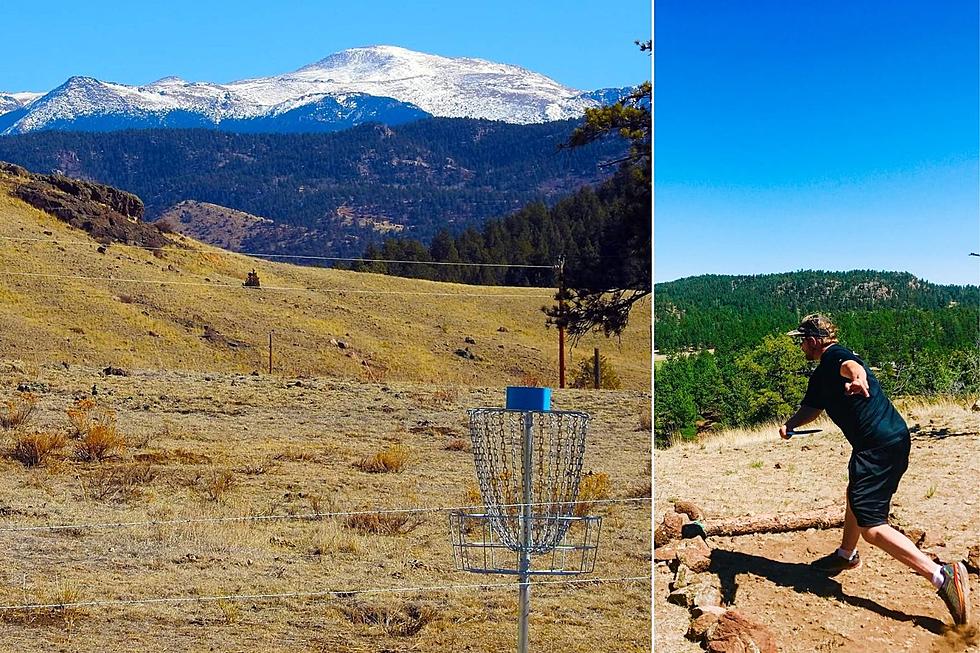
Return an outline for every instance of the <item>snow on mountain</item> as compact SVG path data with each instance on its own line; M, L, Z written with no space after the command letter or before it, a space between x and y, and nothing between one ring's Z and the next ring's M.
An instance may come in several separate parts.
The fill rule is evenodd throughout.
M11 134L47 129L102 130L155 127L206 127L239 131L330 131L369 121L397 124L427 116L483 118L523 124L575 118L623 89L605 89L585 93L523 68L478 59L441 57L392 46L374 46L344 50L288 74L227 83L190 82L171 76L143 86L131 86L75 76L42 97L38 94L0 95L0 133Z

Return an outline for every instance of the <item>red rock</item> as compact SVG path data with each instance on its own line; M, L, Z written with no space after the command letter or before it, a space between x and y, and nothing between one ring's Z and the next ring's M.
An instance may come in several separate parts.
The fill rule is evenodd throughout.
M752 621L737 611L730 610L718 619L718 623L711 633L707 641L707 650L713 653L778 653L776 646L775 639L766 627Z
M667 544L673 540L680 538L684 521L683 517L679 514L672 512L666 512L662 522L657 528L654 533L654 544L655 548Z
M707 613L698 617L691 621L686 637L692 641L699 642L709 636L713 628L719 622L719 615Z

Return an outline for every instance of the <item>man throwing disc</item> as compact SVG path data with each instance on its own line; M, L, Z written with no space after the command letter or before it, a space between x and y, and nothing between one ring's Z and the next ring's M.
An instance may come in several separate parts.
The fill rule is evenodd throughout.
M841 546L837 551L813 562L814 569L833 575L858 567L861 563L856 547L861 538L886 552L932 582L957 624L966 624L970 619L969 586L966 567L960 562L938 565L924 554L904 535L887 524L891 499L908 465L911 442L907 425L883 392L876 378L859 357L837 343L837 328L827 317L814 313L804 318L797 328L787 334L796 338L807 360L820 361L810 380L801 405L779 430L780 436L787 440L795 428L813 421L824 411L841 430L853 448L848 467L845 520Z

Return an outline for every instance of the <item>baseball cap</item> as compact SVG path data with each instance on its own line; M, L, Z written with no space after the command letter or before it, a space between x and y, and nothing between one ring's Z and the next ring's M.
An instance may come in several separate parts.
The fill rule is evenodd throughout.
M794 330L787 332L786 335L804 337L831 338L836 337L837 331L836 327L828 317L818 314L812 314L803 318L798 327Z

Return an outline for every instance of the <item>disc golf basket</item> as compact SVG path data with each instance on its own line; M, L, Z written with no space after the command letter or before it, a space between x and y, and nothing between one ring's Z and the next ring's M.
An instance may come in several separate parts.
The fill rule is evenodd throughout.
M589 416L583 412L482 408L469 411L469 423L477 475L484 507L483 512L455 512L450 514L450 528L456 569L485 574L509 574L519 576L519 611L518 652L527 653L530 577L542 575L567 576L589 573L594 570L602 517L582 515L576 508Z

